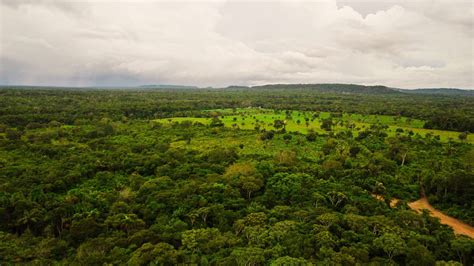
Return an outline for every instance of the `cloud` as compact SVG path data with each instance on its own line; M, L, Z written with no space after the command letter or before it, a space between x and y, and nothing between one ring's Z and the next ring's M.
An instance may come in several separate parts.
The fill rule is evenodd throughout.
M437 0L359 1L355 0L277 1L252 2L248 1L170 2L145 0L133 1L102 1L3 0L0 5L0 84L25 84L79 86L110 86L167 83L205 86L250 85L269 83L309 83L332 82L376 84L407 88L426 87L453 87L474 88L473 79L473 8L470 1L447 1Z

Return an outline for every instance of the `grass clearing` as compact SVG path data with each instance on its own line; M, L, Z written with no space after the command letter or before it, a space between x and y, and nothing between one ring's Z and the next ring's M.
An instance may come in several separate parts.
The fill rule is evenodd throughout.
M243 130L255 130L258 124L259 130L275 130L274 121L279 120L286 121L286 132L299 132L306 135L310 129L320 133L328 133L321 128L322 120L331 117L331 113L323 112L288 111L290 112L256 108L241 108L239 109L223 109L207 110L211 116L219 116L226 127ZM379 115L344 114L339 117L333 117L333 122L336 122L332 129L335 133L347 130L350 128L354 135L357 135L359 131L366 129L375 124L388 126L387 131L388 136L395 136L399 131L406 132L412 131L414 133L424 137L428 134L439 137L441 141L446 142L450 140L458 140L459 132L442 130L426 129L422 128L425 123L421 120L395 116ZM207 125L211 123L211 118L191 117L175 117L171 118L161 119L154 120L161 123L181 123L185 121ZM474 143L474 135L470 134L467 138L467 143Z

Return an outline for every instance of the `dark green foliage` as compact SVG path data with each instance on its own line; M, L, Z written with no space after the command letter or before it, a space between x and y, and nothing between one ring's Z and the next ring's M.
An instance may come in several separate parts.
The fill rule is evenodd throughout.
M474 152L469 140L442 142L433 137L425 137L406 131L388 132L388 127L375 123L356 132L338 117L345 112L392 114L428 119L430 109L444 110L449 118L455 113L465 122L472 113L472 103L452 96L445 98L411 96L383 87L346 87L347 94L335 94L338 84L322 87L302 85L289 90L283 84L251 90L239 88L224 90L95 91L81 90L0 90L0 264L73 265L329 265L382 265L393 263L404 265L432 265L438 261L457 261L472 266L473 240L453 234L452 230L426 214L419 215L409 210L406 203L416 199L423 190L435 206L474 225ZM313 123L324 110L338 114L322 122L327 132L309 133L241 130L224 127L221 108L247 107L249 105L275 108L288 119L294 119L294 108L317 111L300 113L299 122ZM169 123L153 120L167 117L199 117L208 123L197 123L187 118ZM371 193L381 194L387 199L398 198L402 201L395 207L374 198ZM267 124L283 131L285 123L271 118ZM251 113L246 113L232 122L249 122Z
M467 139L468 133L469 132L463 132L459 134L458 138L463 141Z
M270 140L274 138L275 132L272 130L264 132L260 135L260 139L264 141L266 140Z
M210 127L223 127L224 125L224 123L217 117L213 117L210 124Z
M285 126L285 122L281 120L275 120L273 125L276 130L280 130L278 129L284 130Z
M328 119L323 119L321 125L321 129L323 129L327 131L331 131L333 125L333 121L332 118L326 118Z
M318 136L318 134L313 130L311 130L307 133L306 138L307 140L311 142L317 141L316 140Z

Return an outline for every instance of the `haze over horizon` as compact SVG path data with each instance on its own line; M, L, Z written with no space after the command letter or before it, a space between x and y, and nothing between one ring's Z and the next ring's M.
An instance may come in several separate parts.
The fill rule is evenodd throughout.
M382 85L399 88L474 88L474 6L471 1L385 0L374 1L342 0L290 1L206 1L173 2L140 0L132 1L88 0L84 1L20 0L2 0L0 4L0 85L104 86L137 86L151 84L171 84L222 87L233 85L254 85L284 83L350 83L368 85Z

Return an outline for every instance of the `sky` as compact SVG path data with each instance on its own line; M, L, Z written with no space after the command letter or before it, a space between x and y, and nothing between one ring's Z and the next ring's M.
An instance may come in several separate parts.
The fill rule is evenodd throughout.
M234 1L162 1L140 0L133 1L91 0L74 1L58 0L0 0L0 85L106 86L133 86L151 84L173 84L221 87L232 85L256 85L276 83L352 83L368 85L382 85L408 89L428 87L474 88L474 0L394 0Z

